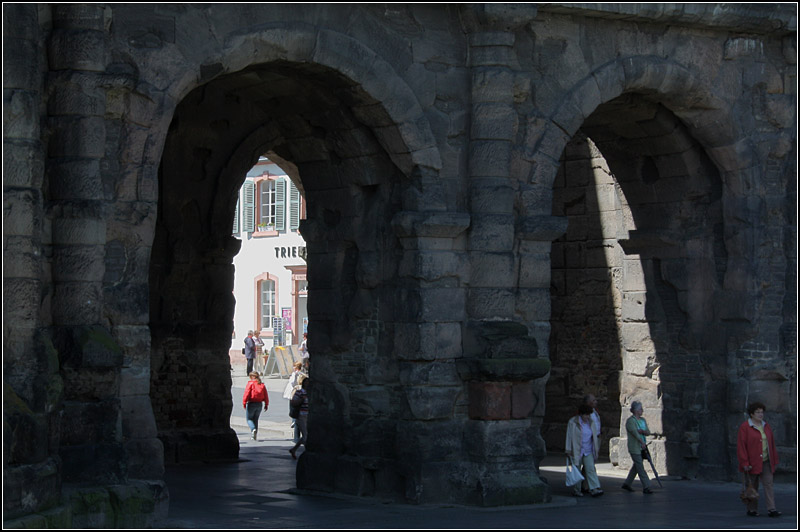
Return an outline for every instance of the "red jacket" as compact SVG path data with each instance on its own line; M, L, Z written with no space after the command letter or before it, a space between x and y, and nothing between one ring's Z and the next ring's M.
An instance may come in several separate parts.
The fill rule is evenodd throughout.
M744 466L753 466L750 472L757 475L762 473L764 459L769 459L771 471L774 472L778 463L778 457L771 428L765 421L763 427L767 438L769 457L762 457L762 439L760 431L750 425L748 420L740 425L737 438L737 452L739 467L739 471L744 471Z
M264 384L254 380L249 380L246 385L243 397L243 405L245 408L248 402L264 402L266 407L269 403L268 394Z

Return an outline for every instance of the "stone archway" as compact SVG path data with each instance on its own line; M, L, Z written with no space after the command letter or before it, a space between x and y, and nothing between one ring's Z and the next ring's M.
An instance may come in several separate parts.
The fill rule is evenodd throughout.
M628 464L624 443L614 439L628 415L630 401L643 400L657 434L653 447L657 465L675 475L726 478L729 459L726 452L726 414L717 408L726 401L726 338L738 336L726 323L731 314L720 309L730 277L730 257L747 252L728 238L740 221L725 215L736 183L748 159L746 143L739 141L735 122L714 103L700 83L681 66L656 58L628 58L599 69L568 95L540 146L558 146L568 131L579 131L560 157L553 213L570 219L570 230L553 247L553 308L551 348L553 363L544 430L552 447L564 446L554 438L585 392L599 395L606 408L605 431L610 440L610 457L613 463ZM725 134L709 136L713 128L725 128ZM592 368L581 374L578 367Z
M308 217L300 227L308 249L310 338L315 357L312 397L316 404L311 441L300 462L299 485L325 490L334 488L353 494L399 496L406 490L401 465L387 453L398 436L397 420L406 403L401 396L399 360L394 354L395 324L413 321L414 307L403 303L411 287L397 271L404 253L395 230L410 188L420 192L423 169L404 174L394 162L411 156L395 142L392 156L367 121L383 121L381 135L400 136L387 112L355 82L329 67L280 61L255 66L217 78L189 93L176 109L163 154L160 172L159 218L151 261L152 396L161 438L167 461L231 459L238 455L238 441L229 426L230 386L227 354L232 324L232 257L239 249L229 230L236 194L248 169L262 152L271 151L295 166L308 206ZM370 462L367 466L351 463L345 475L332 475L342 465L341 458ZM387 482L369 481L380 474Z

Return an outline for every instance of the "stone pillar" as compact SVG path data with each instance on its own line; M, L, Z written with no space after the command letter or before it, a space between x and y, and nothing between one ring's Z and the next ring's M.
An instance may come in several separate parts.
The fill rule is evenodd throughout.
M59 5L53 9L53 31L48 50L52 92L48 105L49 123L52 133L49 145L49 173L52 219L53 275L54 290L52 303L55 344L60 353L66 390L65 419L61 449L65 480L78 482L101 478L117 483L126 476L120 430L119 373L122 360L122 351L102 324L102 281L105 273L104 252L106 225L100 167L105 151L105 97L99 85L105 65L104 7L99 5Z
M465 433L466 454L475 466L473 473L480 488L476 503L487 506L539 502L549 500L549 490L536 473L537 456L543 456L545 451L534 416L537 404L535 381L549 372L549 359L539 357L539 347L527 326L519 321L517 296L519 288L519 258L516 244L516 184L512 178L511 158L518 125L518 114L514 104L514 86L516 66L514 29L536 16L536 6L482 5L466 8L469 35L472 103L469 154L469 208L472 221L467 244L470 265L467 316L463 336L464 358L459 363L459 372L468 389L468 421ZM538 261L541 267L549 269L549 260Z
M61 474L57 457L63 386L59 373L58 358L48 335L43 332L49 324L47 279L49 268L45 248L49 232L45 214L43 191L45 156L40 129L43 73L40 24L37 4L9 4L3 6L3 103L4 123L3 152L3 298L4 302L3 353L3 373L4 473L3 478L4 520L48 509L60 503Z
M452 482L455 478L474 477L475 466L465 456L462 442L464 429L461 397L464 387L456 365L462 354L462 323L466 317L465 308L466 293L463 285L453 281L465 278L467 265L461 237L469 225L469 214L428 211L399 213L392 222L403 249L403 256L398 273L410 288L403 297L406 303L401 322L395 325L395 352L399 363L403 405L397 427L398 462L406 480L405 492L408 500L422 503L474 501L474 484L470 482Z

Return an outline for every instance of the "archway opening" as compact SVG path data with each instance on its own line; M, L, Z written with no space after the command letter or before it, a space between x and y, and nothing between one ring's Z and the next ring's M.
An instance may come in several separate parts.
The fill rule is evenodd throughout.
M160 170L159 214L151 262L151 396L167 463L235 459L240 445L230 425L231 403L230 351L234 310L232 257L239 252L240 244L230 233L238 194L247 172L265 152L280 165L306 200L306 218L298 225L307 249L309 348L314 355L311 396L314 407L309 419L310 438L301 460L328 455L381 456L393 446L396 414L390 407L379 412L347 407L353 399L343 392L343 385L385 386L386 393L399 374L393 354L393 327L398 278L396 270L401 250L390 224L401 207L401 189L409 180L394 163L404 150L396 124L380 104L355 83L332 69L309 63L272 62L220 77L190 92L177 107L163 153ZM355 494L368 496L381 489L402 493L402 478L394 481ZM308 482L327 480L317 471Z
M724 478L727 463L724 409L726 362L724 342L714 310L714 296L720 289L727 263L723 237L721 204L722 188L718 170L678 117L651 95L625 94L596 108L563 152L559 177L554 185L554 214L569 218L569 230L553 246L551 359L553 367L547 395L547 411L544 428L550 448L564 448L564 423L574 414L584 394L597 395L605 439L600 455L625 468L631 464L625 446L624 424L632 401L642 401L653 436L650 448L660 472L691 477Z

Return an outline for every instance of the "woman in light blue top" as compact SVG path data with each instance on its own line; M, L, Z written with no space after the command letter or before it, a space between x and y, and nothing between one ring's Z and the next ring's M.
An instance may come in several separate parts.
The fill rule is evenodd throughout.
M646 446L646 436L650 434L646 421L643 417L643 408L641 402L635 400L631 405L630 411L634 414L626 420L626 426L628 450L634 463L621 489L628 491L634 491L632 485L637 473L644 488L643 491L646 494L652 494L653 492L650 487L650 480L644 468L643 459L643 452L647 453Z

